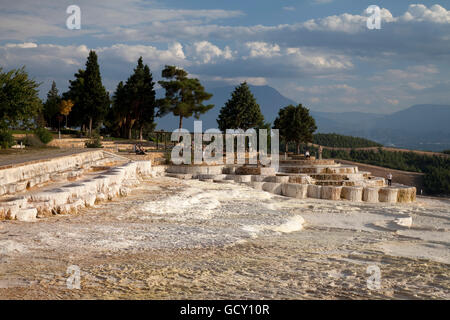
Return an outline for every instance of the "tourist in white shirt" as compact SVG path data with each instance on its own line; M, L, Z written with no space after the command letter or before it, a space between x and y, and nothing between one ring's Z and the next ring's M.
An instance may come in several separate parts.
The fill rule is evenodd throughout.
M388 184L388 186L391 186L392 184L392 175L390 172L387 176Z

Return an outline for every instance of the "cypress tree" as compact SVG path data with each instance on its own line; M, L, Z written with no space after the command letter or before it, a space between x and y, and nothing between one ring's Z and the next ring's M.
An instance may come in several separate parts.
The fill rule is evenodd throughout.
M84 101L85 113L89 121L89 134L91 137L93 125L97 126L104 119L109 103L109 95L102 83L97 57L95 51L90 51L86 64L86 67L84 75Z
M55 81L53 81L52 84L51 88L47 94L47 99L43 106L43 115L46 122L49 127L54 128L56 127L56 123L55 118L59 111L59 107L61 99L61 98L58 92Z
M131 139L131 130L134 124L136 124L139 131L139 138L142 140L143 127L153 124L155 112L156 102L153 78L148 65L144 65L141 56L132 76L127 81L124 88L126 92L128 103L130 107L129 114L130 122L128 128L129 129L128 138Z
M260 107L257 102L246 82L244 82L234 89L231 97L221 109L217 121L220 130L224 131L227 129L241 129L246 130L252 128L264 127L264 118L261 112Z
M85 70L80 70L75 76L75 80L70 81L69 91L63 95L64 99L71 99L74 103L73 113L77 123L83 127L87 126L89 129L89 135L92 136L92 128L101 124L105 118L110 102L108 93L102 83L98 60L95 51L90 51L86 64Z

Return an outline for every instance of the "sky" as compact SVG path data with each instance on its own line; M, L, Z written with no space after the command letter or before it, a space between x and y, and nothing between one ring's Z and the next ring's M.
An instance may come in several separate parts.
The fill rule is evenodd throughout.
M155 80L160 80L164 64L182 67L208 87L236 85L244 81L254 85L269 85L287 97L316 111L340 112L355 111L375 113L392 113L417 104L450 104L450 0L423 1L339 0L158 0L16 0L12 1L0 0L0 68L7 70L24 66L31 76L41 83L40 96L44 98L53 80L63 93L79 68L83 68L90 49L97 51L104 85L112 95L119 81L127 80L141 55L150 67ZM70 4L81 8L81 30L69 30L65 24L70 15L65 11ZM368 14L366 10L371 4L381 7L381 29L367 29Z

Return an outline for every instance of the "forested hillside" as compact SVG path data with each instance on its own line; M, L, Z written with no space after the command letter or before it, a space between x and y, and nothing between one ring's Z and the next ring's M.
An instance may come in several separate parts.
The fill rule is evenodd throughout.
M382 144L363 138L336 134L335 133L325 134L320 133L314 135L313 139L313 143L324 146L340 148L357 148L374 147L378 147Z

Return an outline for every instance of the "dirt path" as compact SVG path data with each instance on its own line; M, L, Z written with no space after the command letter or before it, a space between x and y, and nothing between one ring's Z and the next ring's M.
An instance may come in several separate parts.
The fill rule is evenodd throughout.
M0 150L0 170L9 167L21 164L43 161L52 158L66 156L83 152L91 151L94 149L83 149L79 148L71 149L47 148L27 148L23 149L16 149Z

